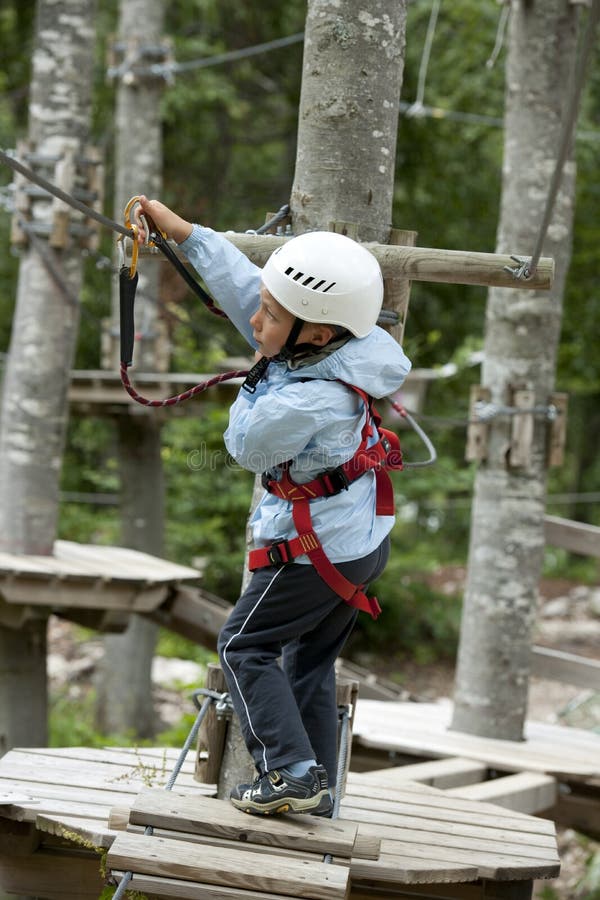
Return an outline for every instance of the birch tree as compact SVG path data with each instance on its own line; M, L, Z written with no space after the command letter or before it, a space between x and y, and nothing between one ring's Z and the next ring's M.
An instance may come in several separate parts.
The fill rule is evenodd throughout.
M511 442L512 417L498 417L489 424L487 458L477 471L471 525L471 536L456 680L453 728L482 736L521 740L526 713L532 630L535 620L538 586L543 559L546 482L547 422L542 415L534 418L530 458L517 460ZM505 92L505 132L502 195L496 252L533 251L540 228L570 95L570 76L575 67L577 6L568 0L512 0ZM556 278L550 293L492 288L488 295L482 380L496 406L513 407L517 389L530 391L530 406L547 407L554 384L564 285L570 261L576 166L571 157L566 164L551 223L543 246L543 255L556 258Z
M341 4L335 0L310 0L307 11L295 174L291 197L294 232L298 234L314 228L328 229L330 222L341 221L358 225L357 237L364 241L387 242L390 236L400 91L404 62L406 6L404 1L392 4L382 0L374 0L368 4L354 0Z
M121 220L126 202L137 192L160 197L162 180L162 129L159 106L164 79L147 74L151 64L162 60L165 44L161 43L165 11L163 0L121 0L117 45L117 77L115 155L115 219ZM164 553L164 489L161 456L161 424L158 412L133 405L116 417L121 483L122 542L125 546L160 556ZM132 729L137 735L147 737L155 733L155 718L153 713L151 672L158 627L137 615L132 615L127 629L123 635L110 635L104 638L105 656L98 669L96 718L99 729L109 733L123 733ZM135 344L135 363L139 371L156 372L168 355L161 351L161 334L156 301L159 293L159 259L148 257L140 268L135 317L143 337ZM119 329L118 297L116 293L113 302L113 333ZM115 343L113 365L118 366L118 356Z
M63 248L51 249L45 236L39 238L59 275L63 288L52 278L39 252L29 243L21 258L11 339L4 377L0 431L0 549L14 553L51 554L56 534L59 480L68 414L67 391L79 320L77 304L82 275L80 250L68 241ZM90 0L38 0L35 45L33 54L28 139L37 157L76 168L84 158L90 123L95 3ZM35 746L46 742L46 619L42 616L18 630L0 626L0 753L16 744ZM50 224L55 207L51 197L32 197L32 222Z

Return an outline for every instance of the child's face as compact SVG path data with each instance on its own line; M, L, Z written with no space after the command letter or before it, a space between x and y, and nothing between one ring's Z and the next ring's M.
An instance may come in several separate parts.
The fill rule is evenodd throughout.
M260 291L260 304L258 310L250 319L250 324L253 329L253 336L258 346L258 350L263 356L270 357L276 356L282 349L287 339L295 319L294 315L282 306L263 285ZM303 327L296 343L313 343L321 347L330 339L334 332L330 326L306 322Z

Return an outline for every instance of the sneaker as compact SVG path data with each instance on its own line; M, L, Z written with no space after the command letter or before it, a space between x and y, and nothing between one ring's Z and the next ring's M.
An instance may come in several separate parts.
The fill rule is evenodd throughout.
M232 804L237 808L251 814L260 815L279 814L288 812L299 813L312 813L325 806L327 800L331 805L331 800L328 789L327 773L323 766L319 765L310 768L304 776L296 777L273 770L258 778L251 784L241 784L232 789L230 796Z
M324 796L323 796L319 804L316 808L310 810L309 815L332 818L334 805L333 800L329 792Z

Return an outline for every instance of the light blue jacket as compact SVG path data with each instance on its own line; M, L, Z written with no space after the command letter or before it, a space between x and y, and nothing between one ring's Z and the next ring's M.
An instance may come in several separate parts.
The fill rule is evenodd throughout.
M376 326L369 335L361 339L353 338L330 355L311 365L294 370L284 363L271 362L265 380L260 382L254 394L241 390L230 411L229 425L224 437L227 449L241 466L257 474L292 460L290 475L299 482L311 481L322 469L341 464L351 458L359 445L364 417L364 405L358 395L339 382L343 381L359 387L375 398L382 398L398 390L412 366L398 344L387 332ZM255 348L249 320L258 307L262 271L228 240L210 229L195 225L191 234L180 247L235 326ZM376 549L393 526L394 517L375 515L375 479L373 473L367 473L338 495L311 501L313 525L331 562L343 562L362 557ZM252 524L255 543L260 546L296 536L289 503L266 492L253 515ZM309 562L307 557L298 557L297 562Z

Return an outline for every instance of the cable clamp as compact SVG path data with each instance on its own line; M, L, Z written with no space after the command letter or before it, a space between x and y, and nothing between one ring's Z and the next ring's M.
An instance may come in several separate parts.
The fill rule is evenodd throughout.
M530 280L536 272L529 269L533 257L524 257L515 255L511 255L510 258L518 264L514 267L510 266L504 266L503 269L511 274L515 280Z

